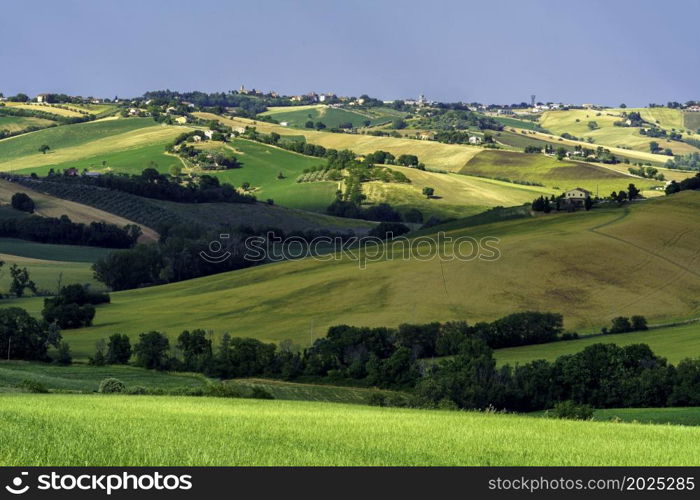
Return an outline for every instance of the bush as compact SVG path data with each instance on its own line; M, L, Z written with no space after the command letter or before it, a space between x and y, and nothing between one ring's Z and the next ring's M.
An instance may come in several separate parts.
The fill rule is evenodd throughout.
M40 382L34 380L24 379L16 386L20 389L26 392L35 393L49 393L48 389L45 385Z
M64 366L72 365L72 357L69 344L65 341L61 341L58 346L57 350L57 354L53 361L56 364Z
M215 383L207 386L204 390L203 395L211 397L232 398L238 398L242 397L242 394L238 387L232 384L220 383Z
M383 394L378 392L376 393L372 393L369 397L367 401L369 405L374 406L382 406L380 407L386 406L386 396Z
M11 204L14 209L27 212L29 213L33 213L35 209L35 204L33 200L25 193L15 193L11 199Z
M249 397L256 399L263 399L270 400L275 399L271 393L265 389L261 387L253 387L251 393Z
M550 413L554 418L578 420L590 420L593 416L594 410L590 405L582 404L577 404L570 400L569 400L558 403Z
M148 394L148 390L146 387L142 386L134 386L124 390L125 395L126 394L133 395L143 395Z
M118 379L114 378L108 378L101 381L98 391L100 393L106 394L121 393L125 392L126 388L124 383Z

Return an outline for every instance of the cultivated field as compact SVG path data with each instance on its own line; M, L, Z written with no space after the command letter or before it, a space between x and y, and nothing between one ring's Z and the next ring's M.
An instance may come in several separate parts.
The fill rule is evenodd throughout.
M553 194L556 190L535 186L527 186L497 180L450 173L439 173L395 166L389 167L399 171L411 180L411 184L386 183L375 181L363 184L363 193L368 196L369 201L379 202L384 201L403 211L412 207L419 208L425 216L434 215L441 217L464 217L479 213L496 206L513 206L527 203L540 196ZM435 189L435 196L429 200L422 192L423 187L431 187Z
M304 128L307 121L322 122L329 128L334 128L345 123L351 123L354 128L359 128L365 126L369 121L369 125L376 125L386 123L402 115L402 114L392 110L386 110L392 112L366 112L335 108L321 104L319 105L298 106L290 107L272 107L262 114L271 117L280 122L287 122L290 126Z
M567 421L520 416L468 412L413 410L311 402L138 396L0 394L0 440L4 445L0 450L0 463L4 466L61 466L89 464L93 466L148 466L265 465L289 466L430 465L665 465L700 465L700 451L695 444L700 437L700 429L692 427Z
M136 222L97 208L48 195L5 180L0 180L0 204L9 204L13 195L18 192L26 193L36 203L35 213L41 216L58 218L65 214L74 222L88 224L92 222L105 222L122 227L128 224L137 224ZM157 241L158 235L156 231L139 223L143 233L138 242L152 242Z
M239 118L233 119L226 118L210 113L195 113L195 115L205 119L215 119L233 127L255 126L262 133L276 132L282 135L303 134L309 143L321 145L327 148L342 149L350 149L359 154L366 154L381 150L390 152L396 156L403 154L415 154L428 168L457 171L470 159L484 149L476 147L468 146L443 144L432 141L422 141L411 139L403 139L388 137L377 137L368 135L321 132L313 130L297 130L291 131L287 128L278 125L257 121Z
M566 132L580 138L592 137L596 145L601 145L619 148L629 148L641 152L649 153L649 143L654 140L663 148L671 148L675 154L694 152L698 149L682 142L665 140L661 138L653 138L641 135L638 128L613 126L613 122L623 120L622 110L616 109L597 110L582 110L550 111L543 113L540 122L541 126L554 134L559 135ZM680 111L677 115L671 110L655 110L646 110L645 119L661 120L660 126L677 125L677 130L682 128ZM588 124L594 120L600 128L590 130Z
M547 187L548 191L559 194L574 187L581 187L601 196L607 196L614 190L626 189L630 183L634 183L640 190L649 191L652 187L663 187L663 182L631 176L620 168L608 168L608 165L588 163L580 161L559 161L555 158L539 154L523 154L507 151L494 150L481 153L471 160L459 172L463 174L485 176L495 178L507 178L515 181L537 183ZM647 192L646 195L655 193Z
M228 182L239 188L244 182L250 183L253 194L262 201L273 199L275 203L287 207L317 211L325 211L326 207L332 202L339 187L337 182L296 183L296 179L305 169L325 164L326 160L302 155L279 148L266 145L243 139L236 139L229 144L222 146L214 143L214 147L222 147L235 155L242 164L242 168L213 172L222 182ZM285 177L281 179L277 178L280 173Z
M51 120L40 118L30 117L8 116L0 116L0 130L6 130L12 133L25 130L29 127L39 127L41 128L50 126L56 124Z
M304 345L325 334L329 326L338 324L392 326L402 323L463 319L471 322L494 319L516 311L535 310L563 313L568 328L590 331L607 325L613 316L643 314L653 323L700 317L700 274L696 269L700 245L700 232L692 220L700 205L700 196L692 191L665 198L638 203L629 208L598 209L591 211L512 220L448 231L449 237L498 237L499 260L437 260L424 244L420 254L426 257L403 260L404 248L397 244L381 262L367 262L363 271L358 261L346 256L333 260L305 260L279 263L172 284L112 294L112 304L99 307L94 326L65 333L76 354L85 357L93 353L95 341L116 332L134 334L151 330L165 331L173 338L185 329L200 328L274 341L289 339ZM42 305L33 299L9 301L36 313ZM448 244L442 254L448 259L454 246ZM462 250L465 257L472 255L469 243Z

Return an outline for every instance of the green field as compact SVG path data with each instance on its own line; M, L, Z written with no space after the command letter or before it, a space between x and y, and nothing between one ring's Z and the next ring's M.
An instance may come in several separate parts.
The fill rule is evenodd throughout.
M109 171L119 173L123 172L133 174L138 174L146 168L153 167L164 173L168 173L171 166L183 164L177 157L165 153L164 146L167 141L164 140L154 144L127 149L97 154L82 158L72 159L58 163L49 163L43 166L26 168L15 171L15 173L22 174L36 173L37 175L44 176L52 169L57 170L63 170L74 167L80 170L86 169L90 171Z
M104 289L104 285L95 280L91 268L92 262L107 254L110 250L102 248L68 245L45 244L10 238L0 238L0 260L5 261L7 267L0 269L0 293L6 293L9 289L11 279L8 269L13 263L22 268L27 268L30 274L30 278L34 281L39 289L55 293L58 287L59 279L64 286L71 283L88 283L96 289Z
M365 271L360 269L360 263L348 257L321 261L309 259L272 264L163 286L113 293L111 305L99 306L94 326L65 334L78 356L92 355L95 341L116 332L135 334L153 329L165 331L173 338L185 329L201 328L271 341L290 339L303 346L326 333L328 326L340 324L376 326L394 326L404 322L492 320L516 311L535 310L563 313L567 327L585 332L607 326L611 318L620 315L644 314L652 324L700 317L700 273L693 267L700 255L700 232L694 222L700 203L700 193L686 192L672 196L636 204L628 209L618 208L509 220L448 231L446 236L482 238L487 236L499 238L500 260L438 260L433 252L420 251L426 258L403 260L403 246L397 245L379 262L367 262ZM36 313L42 307L32 299L9 301ZM446 244L442 254L452 255L452 247ZM472 252L469 245L462 252Z
M242 164L242 168L223 171L213 173L223 182L228 182L239 188L244 181L250 183L254 195L263 202L270 197L280 206L317 211L324 211L334 198L339 183L331 182L297 183L295 179L307 168L324 165L324 159L305 156L279 148L243 139L236 139L225 147L237 157ZM284 174L284 179L277 178L280 172Z
M328 128L334 128L344 123L351 123L354 128L364 127L367 121L370 126L387 123L402 115L393 110L386 110L383 112L360 111L336 108L331 107L324 105L310 105L312 106L278 107L274 107L263 113L262 115L271 117L280 122L286 122L293 127L304 128L307 121L311 120L315 123L319 121L323 122Z
M492 118L503 125L507 127L516 127L521 129L532 130L540 130L543 128L536 121L521 119L499 116L492 116Z
M124 382L127 388L137 386L153 389L175 389L189 387L201 387L208 383L205 377L197 374L160 372L129 366L94 366L75 364L68 366L58 366L46 363L15 361L0 361L0 392L17 391L17 387L21 382L29 380L38 382L51 391L67 391L96 392L101 381L107 378L116 378Z
M0 393L0 464L4 466L64 466L89 464L93 466L136 466L275 465L279 466L382 465L561 465L700 465L700 449L696 446L700 430L693 427L566 421L531 417L470 412L414 410L310 402L174 397L82 395L36 395Z
M626 189L629 184L634 183L640 190L648 190L654 187L663 187L662 182L632 177L624 173L613 170L604 165L563 160L559 161L555 158L539 154L523 154L514 152L494 150L495 151L485 151L472 159L461 169L459 173L470 175L480 175L495 178L506 178L516 181L538 183L548 187L550 191L560 193L575 187L581 187L601 196L607 196L614 190Z
M0 140L0 171L44 172L46 167L73 166L76 161L87 161L84 166L94 163L100 164L103 159L114 161L129 151L157 145L162 148L177 135L189 129L182 127L161 125L148 118L131 118L127 119L108 119L49 128L32 133ZM46 144L52 149L44 155L39 151L39 146ZM153 151L149 150L148 154L152 155Z
M600 409L595 411L594 415L594 419L600 421L612 421L633 422L655 424L663 424L697 426L700 425L700 408L696 407L675 407L671 408L632 408L610 409Z
M670 363L676 363L685 358L692 357L700 357L700 321L689 324L671 327L655 328L645 331L620 334L597 335L584 337L576 340L555 342L544 344L502 349L496 350L496 358L500 364L521 364L538 359L545 359L553 362L557 357L578 352L590 345L598 343L612 343L622 346L641 343L648 344L655 354L667 358Z

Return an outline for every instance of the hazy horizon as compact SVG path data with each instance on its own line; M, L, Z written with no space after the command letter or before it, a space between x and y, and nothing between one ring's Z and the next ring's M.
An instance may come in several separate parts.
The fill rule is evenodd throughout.
M525 101L534 93L539 101L633 106L700 99L696 84L700 61L694 23L700 16L700 5L689 1L669 2L675 8L659 13L651 0L606 3L596 0L584 5L567 5L547 0L529 3L503 2L496 6L473 2L359 1L336 4L314 0L267 3L263 6L237 2L212 1L201 5L180 1L99 3L78 0L59 3L32 1L5 6L0 32L0 56L4 69L0 89L5 95L51 92L100 97L137 97L150 90L219 92L237 89L241 86L291 95L317 91L352 96L366 94L383 99L413 98L422 93L430 100L509 104ZM8 22L30 16L32 22Z

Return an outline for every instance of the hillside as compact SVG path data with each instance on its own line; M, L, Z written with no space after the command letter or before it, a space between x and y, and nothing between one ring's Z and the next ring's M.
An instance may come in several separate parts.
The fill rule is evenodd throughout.
M574 187L581 187L603 197L614 191L626 189L632 182L648 196L663 193L650 191L654 187L663 188L663 182L632 176L621 167L613 168L604 164L562 160L540 154L524 154L508 151L494 150L481 153L468 162L458 173L483 176L494 178L506 178L518 182L526 182L540 184L556 194L561 194L565 191Z
M261 115L269 116L280 122L287 122L289 126L301 128L305 128L306 122L311 121L315 123L320 121L329 128L335 128L343 124L351 123L354 128L384 124L390 122L394 119L401 117L405 114L386 108L378 110L374 108L363 110L353 110L336 108L321 104L315 105L284 107L271 107Z
M0 394L0 440L5 444L0 451L0 464L7 466L65 466L89 463L93 466L175 465L179 466L234 465L320 466L477 465L665 465L690 465L700 463L700 452L695 444L700 437L700 429L692 427L571 421L489 413L400 409L324 403L235 399L138 396Z
M0 179L0 204L10 204L12 196L18 192L26 193L36 203L35 213L41 216L58 218L65 214L74 222L89 224L91 222L105 222L122 227L128 224L136 224L140 226L143 234L139 239L141 243L158 241L158 233L151 228L128 219L97 208L52 196L42 193L21 185Z
M669 130L673 128L678 130L683 128L681 111L659 108L651 109L630 109L580 110L550 111L543 113L539 122L542 127L557 135L567 133L580 138L593 138L595 144L636 150L642 152L649 152L649 142L656 141L662 149L671 148L675 154L684 154L698 151L698 149L686 143L641 135L638 127L627 127L613 126L614 122L623 120L622 112L640 111L642 118ZM598 126L594 131L589 128L589 122L596 122Z
M491 320L516 311L531 310L562 312L567 328L589 330L607 326L612 316L644 314L652 324L700 316L700 273L694 269L699 255L700 233L693 219L700 206L700 193L686 192L669 197L638 203L626 208L601 208L588 212L516 219L448 231L447 237L499 238L500 260L439 260L423 246L421 259L402 260L403 248L397 245L382 262L367 262L364 270L350 257L320 261L309 259L272 264L163 286L113 293L112 304L99 307L94 327L65 333L76 353L83 357L92 353L95 341L116 331L133 334L155 329L174 336L187 328L202 328L272 341L290 339L305 345L324 334L329 326L338 324L392 326L405 322L445 321L461 318L468 321ZM40 304L31 299L12 302L36 313L40 310ZM467 242L463 252L470 255L471 247ZM451 245L446 245L444 252L452 253Z
M225 118L215 114L198 112L193 114L201 118L211 120L218 120L222 123L236 128L248 126L253 126L263 133L276 132L282 135L304 135L307 142L335 149L350 149L359 154L366 154L381 150L390 152L396 156L403 154L415 154L429 168L453 171L458 171L470 158L484 150L480 147L444 144L432 141L422 141L410 139L370 136L372 135L321 132L313 130L293 130L274 124L240 118Z
M122 161L132 164L140 157L139 162L145 168L150 160L167 161L177 163L176 159L164 155L164 145L188 128L163 125L146 118L129 118L127 119L107 119L50 128L5 139L0 141L0 171L7 171L44 174L51 168L56 168L102 166L102 161L107 161L106 166L111 166L111 162L119 163L117 159L126 156ZM48 145L51 149L43 155L38 148L43 145Z

